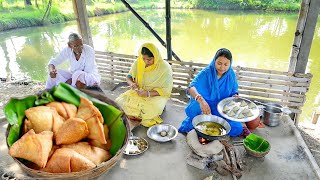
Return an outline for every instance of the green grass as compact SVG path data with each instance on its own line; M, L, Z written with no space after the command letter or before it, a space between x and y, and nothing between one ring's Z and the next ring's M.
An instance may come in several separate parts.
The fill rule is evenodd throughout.
M73 20L75 19L72 2L68 1L63 2L57 1L53 1L53 4L50 15L43 23L42 21L43 15L46 9L46 4L39 4L39 9L34 6L24 7L23 1L16 2L12 4L7 4L5 0L3 4L3 8L0 9L0 31L33 26L41 26L50 23L61 23L67 21ZM193 8L206 9L226 9L237 10L241 9L252 10L281 11L298 11L300 7L300 3L295 2L285 3L281 2L281 0L275 1L267 5L263 3L269 0L263 0L259 1L251 0L247 0L245 4L243 0L217 0L213 1L203 0L175 0L171 2L171 8L180 8L189 9ZM129 11L121 2L118 1L114 3L88 3L87 8L88 16L90 17ZM137 3L129 3L136 9L165 8L165 1L155 0L157 1L141 0Z

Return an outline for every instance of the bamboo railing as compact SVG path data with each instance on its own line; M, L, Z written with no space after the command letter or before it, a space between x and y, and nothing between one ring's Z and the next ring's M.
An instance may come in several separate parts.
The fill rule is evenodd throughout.
M237 76L239 87L239 92L240 96L263 102L274 102L289 107L291 111L297 114L301 114L301 109L306 99L305 93L309 90L310 82L311 84L312 74L303 74L299 73L295 74L279 71L242 67L238 66L233 68ZM131 55L126 55L109 52L96 51L96 59L102 78L113 83L118 83L126 81L126 76L133 62L136 60L137 56ZM174 88L182 90L185 90L193 79L207 64L188 62L168 61L171 65L173 72L173 78Z

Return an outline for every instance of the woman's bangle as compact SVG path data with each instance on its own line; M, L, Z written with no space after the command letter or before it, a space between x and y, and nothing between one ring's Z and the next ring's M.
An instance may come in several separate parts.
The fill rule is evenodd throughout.
M148 92L148 97L152 96L150 95L150 91L146 91Z
M203 97L199 94L198 93L195 97L196 102L200 97Z

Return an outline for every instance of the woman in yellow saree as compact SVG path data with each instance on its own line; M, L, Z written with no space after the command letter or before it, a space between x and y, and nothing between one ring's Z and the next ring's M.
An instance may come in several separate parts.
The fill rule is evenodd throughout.
M163 60L159 51L155 45L150 43L144 43L139 50L139 55L137 59L133 64L127 76L127 83L130 85L131 89L120 95L116 100L116 101L121 107L130 119L141 120L141 124L146 127L149 127L153 125L162 123L163 121L160 117L168 100L170 97L173 85L172 72L171 67L168 62Z

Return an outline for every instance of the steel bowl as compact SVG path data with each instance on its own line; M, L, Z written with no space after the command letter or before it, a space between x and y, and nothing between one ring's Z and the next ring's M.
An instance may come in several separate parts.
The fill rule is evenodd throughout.
M231 128L230 124L227 121L220 117L213 115L206 115L202 114L193 118L192 123L192 124L196 131L198 135L199 136L204 138L208 140L216 140L222 137L223 137L230 132ZM226 133L221 135L215 136L208 135L203 133L198 129L195 127L202 122L213 122L217 123L221 125L226 129Z
M165 142L169 141L173 139L177 136L178 132L176 128L173 126L169 124L159 124L151 127L147 130L147 136L151 139L158 142Z

